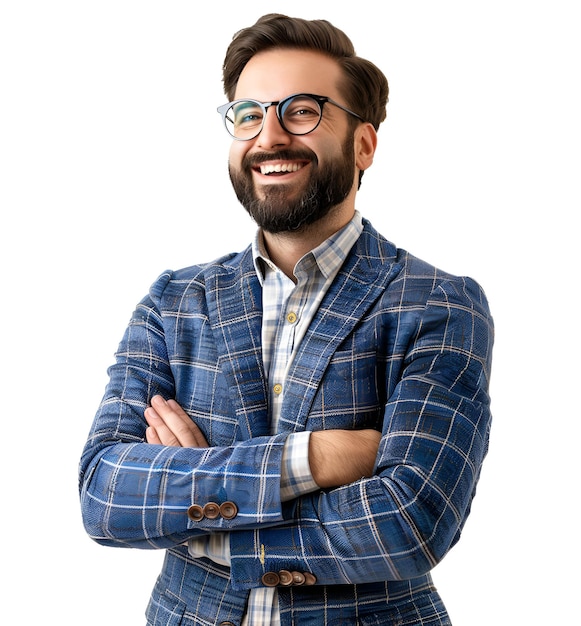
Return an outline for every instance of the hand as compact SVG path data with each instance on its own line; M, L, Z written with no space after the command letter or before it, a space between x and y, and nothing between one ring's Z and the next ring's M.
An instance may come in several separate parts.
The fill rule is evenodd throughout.
M363 477L368 477L372 475L382 433L372 429L356 430L336 430L315 431L311 433L309 448L309 462L313 479L322 488L331 488L349 484Z
M208 444L202 432L176 401L171 399L167 401L161 396L157 395L151 399L151 406L145 410L144 415L149 426L146 430L146 439L148 443L169 446L208 448Z

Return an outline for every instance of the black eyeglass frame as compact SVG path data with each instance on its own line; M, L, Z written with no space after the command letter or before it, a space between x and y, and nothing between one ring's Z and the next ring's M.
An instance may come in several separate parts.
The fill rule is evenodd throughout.
M263 102L248 98L239 99L223 104L217 108L218 113L222 116L223 123L229 135L239 141L246 141L251 140L257 137L263 129L268 108L272 106L276 106L276 114L279 122L284 131L292 135L301 136L311 133L320 125L323 115L324 103L330 103L362 121L365 122L363 117L329 97L313 94L300 92L291 95L279 101ZM304 132L293 132L287 129L282 118L281 110L286 102L298 97L308 97L317 102L320 108L320 115L317 123L311 130ZM227 112L235 105L243 102L250 102L259 106L263 112L262 122L255 134L249 137L238 137L232 134L228 128L227 123Z

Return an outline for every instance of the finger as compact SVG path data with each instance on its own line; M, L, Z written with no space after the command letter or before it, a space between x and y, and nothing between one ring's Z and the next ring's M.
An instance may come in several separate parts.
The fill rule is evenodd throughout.
M182 446L176 436L152 407L149 407L145 410L144 415L149 427L146 431L146 438L149 443L156 443L168 446ZM153 428L153 436L157 438L157 441L150 440L148 431Z
M203 435L198 427L175 400L166 401L162 396L154 396L151 401L152 407L156 414L163 422L163 432L158 431L162 439L166 445L180 445L186 447L207 447L207 443Z
M175 400L171 399L167 401L168 405L185 424L189 432L194 438L195 442L193 445L196 447L208 447L208 443L203 433L196 423L192 420Z
M153 426L149 426L146 430L146 439L147 443L152 444L158 444L158 445L162 444L162 442L156 430Z

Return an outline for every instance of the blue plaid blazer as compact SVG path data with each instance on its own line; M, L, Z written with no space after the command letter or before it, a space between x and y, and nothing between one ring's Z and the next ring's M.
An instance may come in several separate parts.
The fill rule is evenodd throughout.
M162 274L135 310L109 372L110 378L79 463L82 516L89 536L104 545L166 550L164 564L147 608L148 624L240 624L249 589L265 584L265 573L305 572L315 584L278 586L282 624L386 624L403 622L406 606L418 606L432 587L430 572L459 538L469 511L488 445L490 418L488 389L494 328L483 291L473 280L444 273L389 243L364 219L364 229L320 306L288 372L278 434L269 435L266 384L261 355L261 289L253 264L251 248L207 264ZM281 456L287 434L302 430L371 428L383 432L374 475L341 488L313 493L284 504L279 500ZM203 431L210 445L208 449L165 447L145 443L144 410L154 394L176 399ZM204 558L191 558L184 543L193 536L230 531L231 569ZM190 515L193 504L200 512L207 503L233 503L236 515Z

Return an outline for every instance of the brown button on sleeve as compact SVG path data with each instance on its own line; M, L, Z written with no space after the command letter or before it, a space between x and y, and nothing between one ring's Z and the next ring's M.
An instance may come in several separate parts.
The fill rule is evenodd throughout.
M293 577L290 571L286 570L281 570L278 572L280 584L284 586L288 586L292 585L293 581Z
M305 578L305 585L313 585L317 582L316 576L309 572L304 572L303 574Z
M220 514L220 509L219 505L213 502L209 502L203 507L203 512L206 518L211 519L216 519Z
M220 507L220 512L223 518L228 520L233 518L237 515L238 511L237 505L229 501L225 501Z
M278 585L280 581L279 576L276 572L267 572L262 576L261 580L264 585L268 587L274 587Z
M192 504L188 509L187 513L189 518L193 521L201 521L204 517L204 512L201 506L196 504Z
M294 571L290 574L292 574L292 578L293 584L294 585L300 586L305 584L306 580L305 576L302 572Z

